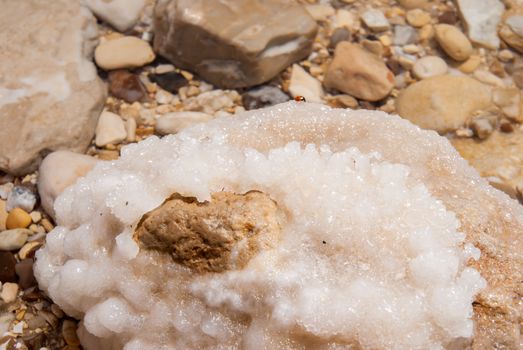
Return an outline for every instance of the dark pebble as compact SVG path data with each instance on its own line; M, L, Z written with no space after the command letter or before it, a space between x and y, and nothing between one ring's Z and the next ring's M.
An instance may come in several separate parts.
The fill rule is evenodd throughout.
M350 41L351 37L351 33L347 28L343 27L339 28L337 28L333 33L330 38L330 41L328 47L330 49L335 49L335 48L339 42L346 41Z
M452 25L456 24L458 20L458 17L455 11L450 10L446 10L448 11L443 12L438 18L439 23L442 23Z
M142 101L147 94L146 90L144 86L137 75L125 70L117 70L109 73L109 90L112 95L125 101L131 103L138 101Z
M278 88L274 86L262 86L257 88L250 90L246 92L242 95L242 102L244 107L248 110L261 108L285 102L291 99L290 97Z
M402 71L403 70L401 64L394 58L389 58L386 63L387 67L396 75L400 74Z
M153 74L149 75L149 79L153 82L157 83L161 88L174 94L177 94L180 88L188 85L188 82L183 75L173 71L174 72L170 72L163 74Z
M4 283L7 282L16 282L16 274L15 270L16 260L14 256L11 252L0 251L0 282Z
M19 278L19 285L22 290L35 286L37 283L33 273L33 259L25 259L16 264L15 269L16 273Z

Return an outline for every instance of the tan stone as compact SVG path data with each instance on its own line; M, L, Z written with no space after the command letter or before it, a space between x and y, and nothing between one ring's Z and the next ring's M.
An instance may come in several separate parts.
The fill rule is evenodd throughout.
M29 214L22 209L18 208L14 208L16 209L11 210L8 215L6 219L6 228L9 229L26 228L31 224L32 220Z
M423 8L425 8L429 5L429 1L431 0L398 0L399 4L405 8L410 9Z
M354 44L347 42L341 42L337 46L335 51L334 58L325 75L324 84L327 88L334 88L348 94L361 99L369 101L377 101L387 96L393 88L394 82L394 75L386 66L383 61L373 54Z
M460 31L457 27L451 25L445 24L440 24L435 27L435 37L439 44L446 53L452 58L458 61L463 61L469 58L473 51L472 45L469 40L464 33Z
M3 28L0 32L0 76L2 81L0 91L0 170L20 174L35 169L43 156L50 151L58 149L70 149L76 151L84 151L91 141L99 114L105 101L105 87L97 75L91 56L97 36L96 22L93 16L81 6L78 1L60 0L45 2L34 0L26 1L4 1L1 6L0 19Z
M457 68L462 72L467 74L470 73L474 72L480 65L481 64L481 60L480 56L476 55L471 55L467 60L460 64Z
M134 237L143 249L154 250L171 254L175 261L198 272L220 272L233 269L241 269L259 251L275 247L278 241L284 216L278 205L265 194L257 191L252 191L241 195L228 192L218 192L213 194L210 202L199 203L194 197L184 197L175 193L159 207L144 215L137 226ZM231 255L234 249L235 255Z
M506 24L502 24L499 30L499 35L504 42L511 47L516 50L520 53L523 53L523 36L521 36L517 34Z
M154 45L155 51L170 60L177 67L192 70L214 85L222 87L243 87L260 84L271 79L292 63L307 56L310 52L317 29L316 23L301 5L294 2L282 0L257 1L241 0L226 0L215 2L200 0L159 0L155 8L155 31Z
M148 42L132 36L127 36L117 39L106 41L97 46L95 53L95 60L98 66L105 70L109 70L129 68L129 69L141 67L151 62L155 59L155 55Z
M8 214L6 210L6 201L0 199L0 231L2 231L6 229L6 222Z
M431 20L431 17L429 13L420 9L413 9L409 11L408 11L406 15L407 22L411 25L415 27L422 27L425 25L429 24Z
M497 88L493 90L493 102L501 109L503 113L507 118L520 123L523 122L523 119L521 113L521 102L520 90L517 88Z
M461 76L442 75L436 77L425 79L410 86L401 92L396 101L396 106L398 114L425 129L432 129L442 133L455 130L467 122L474 112L491 106L491 94L490 89L472 78Z

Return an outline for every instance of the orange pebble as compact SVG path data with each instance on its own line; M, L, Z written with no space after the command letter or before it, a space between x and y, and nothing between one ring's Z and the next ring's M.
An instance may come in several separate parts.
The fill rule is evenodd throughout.
M14 208L14 209L10 211L7 217L6 222L6 228L9 229L22 228L26 228L31 224L32 220L30 216L27 212L20 208Z

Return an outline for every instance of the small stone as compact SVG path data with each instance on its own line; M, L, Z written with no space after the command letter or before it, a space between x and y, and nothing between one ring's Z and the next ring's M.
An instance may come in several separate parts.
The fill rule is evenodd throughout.
M511 16L506 19L505 22L511 29L515 34L521 37L523 37L523 16L519 15L514 15L516 16Z
M240 96L237 91L233 90L218 90L207 91L185 101L185 109L189 111L200 111L212 115L218 111L233 108L236 102L240 100Z
M57 196L63 192L68 187L73 184L81 177L86 175L98 162L95 158L82 154L66 151L56 151L48 155L41 164L39 169L38 186L38 190L40 197L42 206L46 213L54 218L54 202ZM46 218L41 220L41 225L49 232L53 227ZM50 224L51 228L45 227Z
M499 60L495 59L493 59L493 60L489 66L489 68L490 72L497 76L501 78L504 78L506 75L505 67L504 66Z
M16 299L18 292L18 286L16 283L12 283L8 282L9 283L5 283L2 285L2 289L0 293L0 298L6 303L10 303L16 300Z
M137 124L135 119L134 118L130 118L126 120L125 125L126 132L127 134L126 141L130 142L134 142L136 138L136 132Z
M174 99L174 95L167 91L163 90L160 90L156 92L155 99L159 104L169 104Z
M42 214L38 211L32 211L30 214L31 218L33 223L38 223L42 218Z
M168 113L157 119L155 129L158 134L162 135L175 134L186 128L194 125L200 123L204 123L214 118L213 116L205 113L197 112L174 112L172 113Z
M475 135L480 139L486 139L493 132L493 128L489 120L485 118L477 118L472 121L471 125L471 129L473 130Z
M26 289L37 285L37 282L34 276L33 271L33 263L34 263L33 259L24 259L15 265L15 271L19 278L19 285L22 289Z
M343 95L338 95L332 96L327 98L329 105L335 108L349 108L353 109L358 107L358 101L353 97L349 95L347 95L341 94Z
M133 27L139 19L142 10L146 4L146 0L84 0L85 5L99 18L105 21L121 32L125 32Z
M396 45L403 46L409 44L411 44L417 42L418 37L417 32L413 27L406 25L397 25L395 26L394 27L394 33L393 44Z
M506 63L512 61L515 57L511 50L505 49L498 51L498 57L501 62L505 62Z
M374 32L382 32L387 30L390 28L390 24L383 12L377 9L366 10L361 16L361 19L368 28Z
M419 79L424 79L440 75L446 74L448 70L448 66L444 60L437 56L426 56L416 61L414 65L413 70L414 75Z
M509 119L518 122L523 122L523 119L521 113L521 99L520 92L518 88L497 88L493 90L492 97L493 101L502 111L504 115Z
M8 213L6 209L6 203L5 201L0 199L0 231L2 231L6 229L6 222L8 215Z
M469 58L473 51L472 45L468 39L457 27L445 24L440 24L435 27L435 35L437 40L439 44L446 53L452 58L458 61L463 61Z
M155 59L155 55L148 42L132 36L126 36L124 37L103 42L96 48L94 57L97 65L105 70L125 69L129 69L141 67L151 62Z
M28 212L32 211L35 205L37 200L36 196L31 189L25 186L15 186L8 196L7 203L7 210L10 211L17 207L21 208Z
M30 230L23 228L19 228L15 229L11 229L4 231L0 232L0 250L5 251L11 251L20 249L23 245L27 242L28 236L32 234Z
M328 47L331 49L335 49L338 43L344 41L350 41L351 39L351 33L347 28L343 27L334 30L334 31L330 38L329 45Z
M16 274L15 270L16 260L13 253L6 251L0 251L0 283L12 282L16 282Z
M305 71L300 65L294 64L292 67L292 72L290 80L289 91L292 97L302 96L309 102L322 102L323 90L320 82ZM338 43L338 47L343 44L343 42L339 44Z
M361 44L363 48L379 57L381 57L382 56L384 52L384 48L380 41L374 40L368 40L366 39L361 42Z
M154 73L159 75L168 73L176 71L174 65L170 64L161 64L157 66L156 66L154 70Z
M125 70L117 70L109 73L108 82L109 80L109 90L112 95L129 103L140 101L144 99L147 93L145 88L143 84L138 77L138 76Z
M188 81L183 75L173 71L174 72L170 72L163 74L153 74L149 75L150 80L156 83L165 90L170 92L174 94L177 94L180 88L188 85Z
M424 44L426 43L434 37L435 33L434 28L432 25L429 24L424 26L418 30L419 40L420 42Z
M465 76L457 76L443 75L422 80L411 85L400 93L396 101L396 107L398 114L425 129L431 129L443 133L455 130L466 124L476 111L483 110L491 106L491 94L490 89L472 78Z
M502 79L501 79L495 75L488 71L481 69L483 70L478 70L474 71L473 75L476 79L485 84L494 86L499 87L504 87L505 85Z
M325 21L330 17L334 15L335 15L335 10L332 6L324 4L313 4L311 5L306 5L305 8L309 14L314 20L319 21Z
M328 69L325 75L324 83L326 87L336 89L360 99L368 101L377 101L382 99L388 95L394 86L394 75L386 66L383 61L371 53L354 44L346 42L341 42L336 48L333 60Z
M117 144L126 139L127 135L124 124L120 116L111 112L104 110L99 118L98 123L96 129L96 135L95 142L97 147L102 147L108 144Z
M14 188L14 184L11 182L9 182L2 185L0 185L0 199L5 200L6 200L9 194L12 190Z
M429 0L399 0L399 4L403 7L408 9L423 8L427 7L428 3L429 5Z
M514 131L514 127L513 127L512 123L511 123L507 120L504 119L500 121L499 127L501 131L506 133L510 133Z
M47 219L45 218L43 219L42 220L41 225L43 226L46 232L49 232L53 230L54 228L53 224Z
M10 211L7 217L6 222L6 229L26 228L30 225L32 221L30 216L27 212L20 208L14 208L14 209Z
M257 109L270 106L288 101L290 97L277 87L273 86L262 86L257 88L250 90L246 92L242 95L242 103L244 107L248 110Z
M503 3L499 0L483 0L479 1L475 0L456 0L461 17L464 21L468 36L472 42L490 49L499 49L500 41L497 34L497 27L500 21L502 15L505 9Z
M42 246L42 242L34 241L26 243L19 251L18 254L21 260L34 257L34 254L37 249L41 246Z
M337 10L336 14L332 22L332 27L337 29L338 28L342 28L344 27L350 30L355 29L356 25L356 22L355 17L353 13L347 10L343 9L338 9L340 10Z
M409 10L406 15L407 22L412 26L418 28L430 23L431 19L431 17L429 13L424 11L420 9L412 9L414 10Z
M499 31L499 35L503 41L511 47L516 50L520 53L523 53L523 33L522 35L523 27L523 16L517 15L515 16L511 16L507 18L501 27Z
M76 332L77 328L76 323L70 320L64 320L62 326L62 335L67 344L71 346L78 346L80 345L80 341L78 337Z
M481 62L481 57L477 55L471 55L467 60L460 64L457 68L462 72L468 74L473 72L480 66Z
M457 13L454 10L450 9L445 11L438 17L438 22L442 24L445 24L454 25L457 23L458 19Z

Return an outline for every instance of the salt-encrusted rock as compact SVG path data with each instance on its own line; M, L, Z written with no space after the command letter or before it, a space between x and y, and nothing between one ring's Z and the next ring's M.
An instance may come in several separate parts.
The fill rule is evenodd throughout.
M371 9L366 11L361 15L361 19L368 28L375 32L380 32L388 30L390 28L390 24L386 17L384 16L383 12L377 9Z
M448 66L444 60L437 56L425 56L416 61L414 65L412 70L415 76L419 79L424 79L440 75L446 74L448 70Z
M85 155L67 151L57 151L48 155L42 162L39 168L38 185L38 190L40 197L42 206L46 212L54 218L54 202L57 196L61 194L66 188L72 185L81 177L86 175L98 162L95 158Z
M7 230L0 232L0 250L7 251L11 251L20 249L26 242L28 237L32 233L30 230L22 228L13 229Z
M142 10L146 4L146 0L83 0L87 7L99 18L105 21L120 31L124 32L132 28L138 20Z
M457 3L460 14L464 21L467 30L467 34L471 41L482 46L492 49L496 49L499 48L500 41L497 34L497 27L505 8L503 4L500 0L483 0L479 1L473 0L457 0Z
M102 147L108 144L117 144L126 139L127 134L126 132L124 123L120 116L114 113L104 110L100 116L96 129L96 135L95 142L98 147Z
M507 18L505 20L500 28L499 33L500 37L511 47L518 51L518 52L523 53L523 13L510 16Z
M377 101L387 96L394 86L394 75L378 57L355 44L345 42L341 42L336 48L334 58L325 75L324 83L326 87L336 89L358 98L369 101Z
M294 2L283 0L256 1L244 0L226 0L218 2L210 2L203 0L159 0L155 8L155 28L154 47L156 52L170 60L178 67L194 71L207 81L219 87L235 88L255 85L268 81L292 63L308 55L317 30L316 23L302 6Z
M242 96L242 103L244 107L248 110L261 108L270 106L288 101L290 97L277 87L273 86L262 86L245 92Z
M144 249L170 253L175 261L198 272L222 272L226 270L243 268L251 258L266 249L275 248L280 238L280 232L284 214L275 202L266 194L254 191L241 195L229 192L218 192L212 195L211 200L201 203L194 197L185 197L175 193L159 207L143 215L133 236Z
M481 110L491 105L491 94L490 89L476 80L465 76L457 76L444 75L430 78L413 84L401 92L396 101L396 107L398 114L423 128L435 130L441 133L455 130L466 123L475 111Z
M129 69L141 67L151 62L155 59L155 55L148 42L145 41L133 36L125 36L123 37L105 41L98 45L95 51L95 58L96 64L104 70L125 69Z
M214 118L213 116L205 113L199 112L192 112L189 111L185 112L173 112L162 115L161 117L157 119L155 129L158 134L162 135L175 134L188 127L199 123L203 123L208 121Z
M295 63L292 67L292 71L290 80L289 91L293 97L302 96L309 102L322 102L323 90L321 84L318 80L306 72L302 67Z
M335 110L323 105L293 102L213 121L161 139L151 137L141 143L124 148L120 159L100 166L56 200L58 227L47 236L47 244L36 253L35 273L41 287L68 314L84 319L78 333L83 347L89 350L107 347L199 349L214 346L233 348L301 349L306 348L433 349L450 347L480 349L518 349L521 312L519 295L523 278L523 207L491 187L463 160L445 138L418 128L404 120L380 112ZM241 194L253 189L260 191L276 202L285 215L276 247L253 256L243 268L215 273L197 273L176 261L168 254L141 249L132 238L142 215L159 207L173 192L210 202L220 192ZM216 234L229 233L232 227L215 225ZM157 334L177 334L172 337Z
M58 149L85 150L93 137L97 119L105 101L105 89L91 61L91 57L97 35L96 21L87 9L82 7L78 1L60 0L49 2L44 2L37 0L8 1L1 4L0 21L3 28L0 32L0 75L2 80L0 90L0 170L18 174L33 170L46 152Z
M435 27L435 35L437 40L439 44L446 53L452 58L458 61L463 61L469 58L473 51L472 45L466 36L456 27L451 25L445 24L440 24Z
M34 192L29 188L25 186L15 186L8 196L6 208L8 212L17 207L24 209L27 212L31 212L36 204L36 196Z

